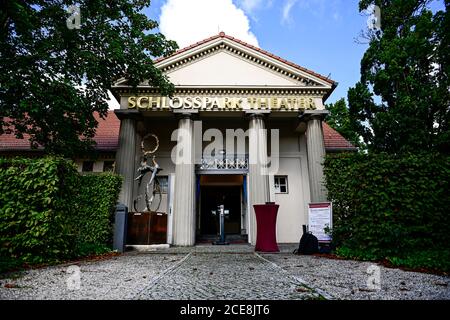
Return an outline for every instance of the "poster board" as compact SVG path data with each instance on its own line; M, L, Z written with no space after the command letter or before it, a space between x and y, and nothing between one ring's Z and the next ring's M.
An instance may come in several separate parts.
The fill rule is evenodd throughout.
M308 206L308 218L309 232L316 236L319 242L331 242L331 238L330 235L326 234L324 229L327 227L332 228L332 202L325 202L323 203L310 203Z

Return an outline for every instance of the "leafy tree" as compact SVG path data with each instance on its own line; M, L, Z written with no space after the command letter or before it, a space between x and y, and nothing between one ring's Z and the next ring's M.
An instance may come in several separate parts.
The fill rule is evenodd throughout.
M450 59L450 17L449 12L450 0L445 0L445 9L433 14L428 8L430 0L361 0L359 6L360 12L372 5L379 6L381 14L381 29L373 30L368 34L370 44L361 62L361 79L348 93L348 97L351 120L357 131L364 139L370 150L380 152L399 153L436 150L448 152L450 145L450 115L449 111L450 97L449 63Z
M98 112L102 118L106 116L108 108L107 102L108 91L116 80L123 77L128 78L131 85L136 86L146 79L161 90L162 94L172 94L173 86L163 74L152 65L152 57L167 55L173 52L177 47L175 42L166 40L162 34L151 31L157 27L157 22L148 19L141 11L150 4L150 0L110 0L0 0L0 133L13 132L18 138L22 138L27 134L33 146L43 145L47 152L71 156L90 149L97 124L92 113ZM78 5L80 16L71 6Z
M342 98L334 103L327 104L326 108L329 112L325 120L327 123L329 125L338 132L345 138L356 146L363 147L359 140L359 136L354 129L350 120L349 110L347 106L344 98Z

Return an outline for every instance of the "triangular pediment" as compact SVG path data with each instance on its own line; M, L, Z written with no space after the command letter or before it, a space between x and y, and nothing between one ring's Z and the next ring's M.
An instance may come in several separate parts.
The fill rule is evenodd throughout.
M155 60L155 66L164 72L176 87L196 87L201 88L216 87L231 88L237 87L246 88L308 88L332 90L335 85L333 81L320 75L267 52L221 33L221 34L180 50L170 57ZM121 86L126 85L126 79L115 84ZM143 86L149 85L143 82Z
M275 71L265 67L231 54L225 50L220 50L206 57L197 59L181 65L177 68L169 69L165 73L173 84L177 86L237 86L249 87L256 86L283 87L301 86L306 85L298 80L278 73Z

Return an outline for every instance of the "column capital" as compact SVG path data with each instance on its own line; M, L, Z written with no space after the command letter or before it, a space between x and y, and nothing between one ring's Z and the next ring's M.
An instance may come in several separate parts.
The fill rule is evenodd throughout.
M249 119L260 118L264 118L268 116L271 112L270 110L245 110L245 114Z
M329 113L329 111L327 110L306 110L301 113L300 113L298 118L302 121L307 122L311 120L324 120L324 119Z
M179 119L192 119L196 116L198 116L199 112L198 110L194 110L178 109L173 109L172 112L178 120Z
M119 118L121 120L127 119L131 119L135 120L140 118L142 117L142 113L138 110L134 109L115 109L114 112L118 119Z

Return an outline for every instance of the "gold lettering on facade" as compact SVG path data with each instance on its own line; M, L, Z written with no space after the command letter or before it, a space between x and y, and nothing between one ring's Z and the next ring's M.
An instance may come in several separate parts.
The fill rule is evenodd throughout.
M135 108L136 106L136 97L132 96L128 97L128 108L131 109Z
M154 108L159 109L161 106L161 97L149 97L149 107L153 109Z
M250 98L247 98L247 100L249 104L251 109L257 109L257 98L252 97L248 97Z
M227 97L203 97L197 96L175 97L171 98L167 97L153 96L130 96L128 99L128 108L132 109L136 108L141 109L164 110L176 109L227 110L235 111L248 109L249 110L260 109L290 111L295 111L309 109L316 110L315 98L306 96L270 97L249 97L245 98Z
M309 102L308 109L314 110L316 109L315 100L313 98L309 98Z
M183 107L186 109L191 109L193 106L193 102L191 97L186 97L185 99L184 97L184 102Z
M150 98L143 96L137 98L137 107L140 109L147 109L149 106L148 102ZM144 105L145 100L147 103L145 104Z
M236 104L236 108L241 109L242 109L242 107L243 99L239 98L236 99L235 97Z
M275 97L271 97L273 98L270 98L270 109L279 109L279 99Z
M236 105L235 98L223 98L224 102L225 109L235 109L236 107Z
M204 97L206 98L203 98L203 108L208 109L212 108L211 107L212 99L208 97Z
M174 109L178 109L183 107L182 100L182 98L174 97L174 98L169 100L169 104L170 108Z
M288 107L288 103L287 98L281 98L280 101L280 105L279 103L280 109L287 109Z
M194 97L193 101L193 105L194 109L200 109L202 106L202 101L200 97Z
M267 99L265 98L258 98L257 109L267 109L268 107Z
M219 98L214 98L211 104L211 107L212 109L216 108L220 108Z

